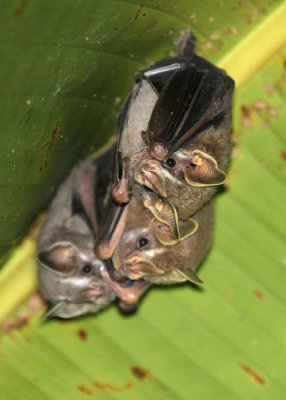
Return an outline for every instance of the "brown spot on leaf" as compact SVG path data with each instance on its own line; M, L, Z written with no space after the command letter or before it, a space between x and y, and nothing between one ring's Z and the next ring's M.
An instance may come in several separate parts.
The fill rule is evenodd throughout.
M28 4L28 0L20 0L19 4L18 5L14 11L13 11L12 15L14 18L18 18L22 16Z
M54 143L55 140L58 134L59 135L61 133L59 127L59 121L57 121L55 127L52 132L49 139L41 148L41 150L47 149L45 150L50 151L51 148Z
M7 333L15 329L19 329L27 325L28 321L28 317L25 315L19 315L16 320L12 321L9 319L5 319L2 324L2 326L3 332Z
M128 390L132 389L133 385L133 382L129 381L125 383L127 384L124 385L124 388Z
M49 139L41 148L41 150L46 150L46 155L44 163L43 163L39 169L39 172L41 172L48 167L48 163L51 150L52 147L58 135L60 135L61 131L60 130L60 123L61 122L57 121L55 126L51 134Z
M260 13L258 8L253 8L251 12L252 12L252 15L256 17L256 16L260 15L258 14Z
M264 297L262 292L261 291L256 289L256 290L253 291L253 293L259 300L263 300Z
M250 128L252 126L251 115L251 108L245 105L242 105L241 108L241 124L246 127Z
M243 369L243 371L249 375L255 382L261 385L263 385L265 384L265 380L259 375L250 367L243 364L239 364L239 367Z
M283 65L283 80L286 81L286 60L284 60Z
M81 329L82 330L78 330L77 333L77 335L79 338L80 339L83 341L85 341L87 339L87 335L86 331L85 331Z
M90 389L83 385L77 385L77 389L82 393L88 396L92 396L93 394L92 390L90 390Z
M250 24L251 23L251 19L248 15L244 15L243 18L243 19L246 24Z
M259 114L267 107L267 103L265 101L261 100L258 100L254 101L254 103L255 111Z
M151 374L151 372L145 369L145 370L138 366L133 366L131 369L132 374L138 379L141 380L145 380L143 379L148 378L162 390L165 391L167 390L166 386L163 384L156 378Z
M237 35L238 33L238 29L233 25L225 32L228 34Z
M30 319L41 310L42 310L45 304L40 294L36 292L22 305L23 309L18 313L18 311L15 315L5 318L2 323L2 332L5 334L11 331L16 329L20 329L28 324Z
M137 366L135 366L131 368L131 371L136 378L142 380L146 378L147 376L147 371Z
M209 37L210 37L211 40L216 40L220 39L221 36L218 30L216 30L212 32Z
M266 82L265 81L262 85L265 90L268 93L266 94L272 95L274 91L274 89L272 85Z
M281 157L285 162L286 160L286 150L282 150L281 153Z
M137 19L140 15L145 6L146 5L142 4L139 6L139 8L136 13L133 19L136 20L137 20Z
M268 107L267 110L268 114L272 117L276 118L278 116L278 112L277 109L276 109L273 107Z
M153 28L159 23L155 20L153 21L149 24L147 28Z
M122 389L121 388L110 383L105 383L97 381L94 381L92 385L98 389L105 390L109 390L117 393L121 393L122 391Z

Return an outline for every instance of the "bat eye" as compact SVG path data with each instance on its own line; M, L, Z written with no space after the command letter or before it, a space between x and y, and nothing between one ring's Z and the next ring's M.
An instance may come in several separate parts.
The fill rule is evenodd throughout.
M87 275L91 273L92 269L92 266L89 264L87 264L83 266L82 271L83 273Z
M141 248L147 245L148 243L148 239L147 239L143 237L144 238L139 239L138 243L138 247Z
M172 168L176 165L176 161L172 158L168 158L165 162L168 167Z

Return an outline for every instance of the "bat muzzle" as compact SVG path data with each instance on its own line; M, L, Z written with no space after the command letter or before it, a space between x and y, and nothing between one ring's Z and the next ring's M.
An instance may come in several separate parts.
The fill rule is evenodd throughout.
M164 271L160 269L151 261L142 257L136 255L134 256L133 254L133 256L127 259L126 262L123 267L124 273L127 276L131 279L135 280L149 276L154 275L161 275L165 272Z
M167 194L165 186L165 179L161 170L161 165L158 163L152 162L148 161L150 162L146 162L137 169L135 173L135 180L140 184L146 186L163 197L167 197Z

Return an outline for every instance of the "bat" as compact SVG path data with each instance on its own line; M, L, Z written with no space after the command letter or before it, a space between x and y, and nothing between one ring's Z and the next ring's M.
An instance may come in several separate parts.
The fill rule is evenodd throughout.
M78 163L73 169L68 177L60 187L50 207L46 221L42 228L38 238L38 278L40 290L43 296L51 305L44 317L57 316L63 318L70 318L89 313L95 313L109 304L119 295L119 307L125 311L135 307L141 296L150 285L139 281L133 282L121 276L114 269L111 263L106 263L98 259L94 252L94 245L102 210L108 197L108 188L111 184L112 168L106 168L113 158L114 148L93 162L89 160ZM104 277L108 272L108 280Z
M176 209L173 219L189 221L189 232L195 232L194 221L188 219L213 197L218 185L224 183L231 152L230 140L231 120L231 104L234 87L234 81L224 72L193 52L194 43L190 36L185 36L179 44L179 56L169 57L155 64L150 68L135 75L136 81L124 105L119 121L119 137L115 162L114 178L112 193L114 200L119 203L126 203L130 201L131 195L136 196L138 202L149 204L152 210L160 197ZM173 223L172 230L176 232L176 224ZM162 216L161 222L169 221Z
M169 226L151 215L147 207L142 207L134 195L122 211L119 205L114 205L109 209L110 213L124 219L124 225L123 233L113 235L112 229L104 231L105 235L101 232L96 248L97 253L100 257L111 256L116 270L122 275L132 280L143 280L157 284L168 284L188 280L197 284L201 283L195 272L197 268L209 249L211 244L213 228L213 205L211 200L193 216L199 227L195 233L189 236L188 227L188 220L179 222L179 228L184 236L181 240L175 239ZM110 253L105 254L105 243ZM112 236L112 249L108 246Z

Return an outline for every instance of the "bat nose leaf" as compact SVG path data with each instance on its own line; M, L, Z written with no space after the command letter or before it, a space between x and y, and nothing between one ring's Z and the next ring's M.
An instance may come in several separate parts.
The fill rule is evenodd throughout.
M135 178L139 184L145 185L158 194L163 197L167 197L167 195L165 187L165 180L163 175L160 169L160 165L154 163L148 162L144 164L136 171L135 176Z

